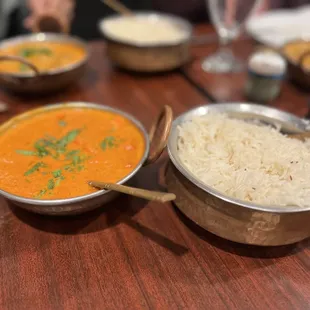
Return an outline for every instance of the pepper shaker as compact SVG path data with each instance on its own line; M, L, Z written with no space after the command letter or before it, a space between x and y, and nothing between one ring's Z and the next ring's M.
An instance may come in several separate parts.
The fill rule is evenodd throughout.
M284 58L279 54L273 51L267 50L260 50L251 55L248 62L248 79L246 83L245 90L246 95L249 100L261 103L266 103L276 98L279 94L281 90L282 82L285 76L286 70L286 62Z

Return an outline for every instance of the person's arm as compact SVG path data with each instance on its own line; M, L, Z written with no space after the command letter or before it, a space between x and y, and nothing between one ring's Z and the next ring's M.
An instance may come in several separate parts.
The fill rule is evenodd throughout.
M75 0L28 0L28 8L30 13L29 17L25 21L25 26L29 29L34 31L43 30L38 28L43 27L39 23L44 17L46 22L50 21L51 23L54 19L54 22L58 23L62 31L67 31L70 25L73 16L73 12L75 4ZM50 27L53 27L52 23ZM48 27L49 25L44 26Z

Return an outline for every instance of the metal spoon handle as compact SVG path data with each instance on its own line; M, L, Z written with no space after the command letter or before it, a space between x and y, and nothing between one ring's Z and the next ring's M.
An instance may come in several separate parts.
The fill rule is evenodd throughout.
M89 185L100 189L112 190L133 196L141 198L152 201L166 202L174 200L176 198L175 194L171 193L168 193L153 191L130 187L113 183L108 183L93 181L89 181Z
M0 56L0 61L15 61L20 63L28 67L33 71L34 71L35 75L38 76L40 75L40 71L39 70L35 65L23 58L18 56L17 56L4 55Z
M102 2L113 10L120 14L125 15L133 15L133 12L129 9L123 4L117 0L101 0Z

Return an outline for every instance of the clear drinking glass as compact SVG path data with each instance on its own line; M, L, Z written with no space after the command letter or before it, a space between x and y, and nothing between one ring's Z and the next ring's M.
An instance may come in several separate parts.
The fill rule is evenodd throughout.
M209 10L210 17L213 24L219 37L219 42L220 46L217 52L209 56L203 60L202 65L203 70L209 72L219 73L234 72L242 70L243 66L241 61L234 56L230 47L228 45L239 36L241 28L253 11L255 11L262 2L262 0L206 0Z

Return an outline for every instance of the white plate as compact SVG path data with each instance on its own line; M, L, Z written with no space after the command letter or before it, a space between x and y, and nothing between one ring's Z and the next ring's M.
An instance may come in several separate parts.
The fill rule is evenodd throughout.
M251 17L246 24L246 29L247 33L260 43L274 47L280 47L288 41L303 38L310 38L310 5L304 6L297 9L289 10L283 9L275 10L265 13L263 15Z

